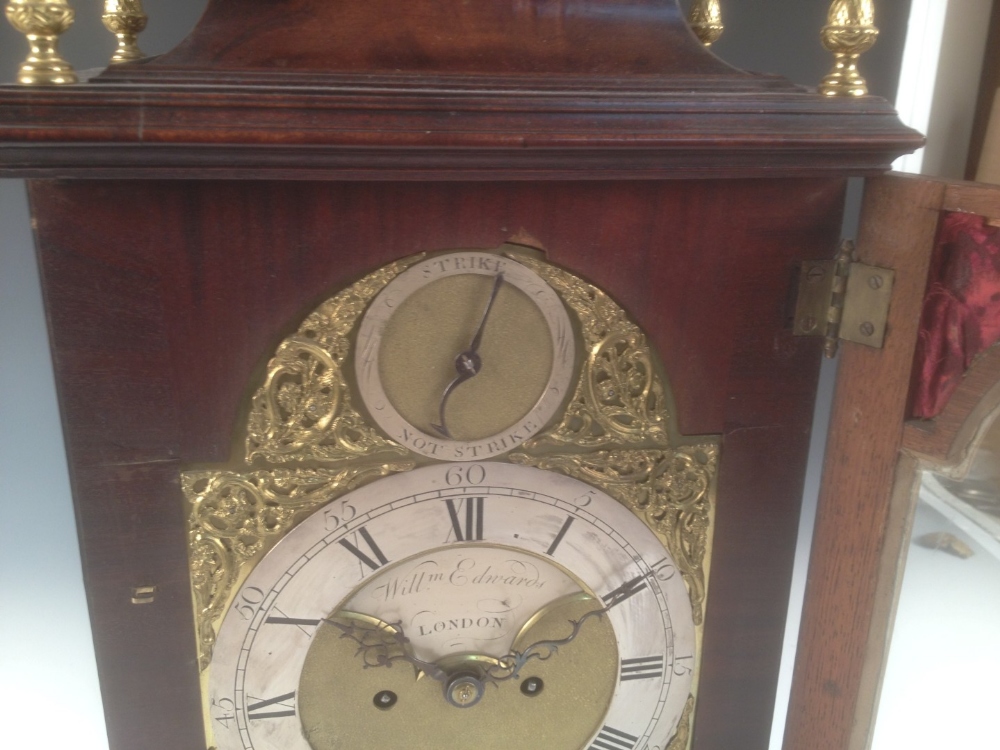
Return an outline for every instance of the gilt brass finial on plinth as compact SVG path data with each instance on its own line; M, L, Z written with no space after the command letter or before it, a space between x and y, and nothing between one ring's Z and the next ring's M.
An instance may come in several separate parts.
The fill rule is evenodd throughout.
M143 9L140 0L105 0L102 20L106 28L117 37L117 48L111 59L111 63L116 63L139 59L145 56L137 44L137 35L145 29L148 18Z
M823 80L818 91L825 96L865 96L868 92L866 81L857 70L857 62L861 54L873 46L879 31L874 25L874 13L873 0L833 0L828 16L827 25L822 29L821 36L825 48L834 54L835 62L833 69Z
M718 40L724 29L722 22L720 5L719 0L693 0L690 9L688 19L691 28L706 47Z
M66 0L8 0L5 9L7 19L13 27L26 36L30 49L29 55L20 66L17 78L18 82L25 85L66 84L77 82L77 77L71 65L60 56L56 48L58 37L68 29L74 18L74 12Z

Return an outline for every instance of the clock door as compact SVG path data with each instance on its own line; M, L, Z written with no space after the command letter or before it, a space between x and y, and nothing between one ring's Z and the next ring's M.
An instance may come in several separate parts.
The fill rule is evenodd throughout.
M842 347L821 488L784 747L865 750L871 741L905 560L913 542L910 532L920 479L925 468L958 472L994 417L1000 365L989 327L997 315L989 291L992 269L981 265L991 276L976 290L975 264L993 257L950 224L967 224L976 237L997 244L993 224L1000 215L1000 188L894 174L868 181L857 246L861 261L897 271L883 349L847 344ZM987 301L973 312L983 319L974 333L975 315L955 310L956 300L979 291ZM942 366L950 358L974 362L970 368Z

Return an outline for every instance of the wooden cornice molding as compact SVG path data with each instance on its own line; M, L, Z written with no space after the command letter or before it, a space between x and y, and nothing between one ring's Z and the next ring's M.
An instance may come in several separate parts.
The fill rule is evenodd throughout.
M676 0L518 0L514 2L465 3L460 0L373 0L363 3L340 0L212 0L197 28L176 49L160 57L115 65L87 83L56 87L0 87L0 175L27 177L172 177L342 179L570 179L857 175L884 172L895 158L922 145L920 135L902 125L887 102L873 97L828 98L779 78L736 71L706 50L683 21Z

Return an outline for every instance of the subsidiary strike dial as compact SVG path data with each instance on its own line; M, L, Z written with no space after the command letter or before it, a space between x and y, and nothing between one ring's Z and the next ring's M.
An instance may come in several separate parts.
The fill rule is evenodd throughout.
M476 461L506 454L537 433L557 412L569 393L576 359L573 330L565 307L556 292L533 270L511 258L491 253L469 251L436 256L417 262L386 285L366 311L359 328L355 372L361 397L372 418L390 437L416 453L441 461Z

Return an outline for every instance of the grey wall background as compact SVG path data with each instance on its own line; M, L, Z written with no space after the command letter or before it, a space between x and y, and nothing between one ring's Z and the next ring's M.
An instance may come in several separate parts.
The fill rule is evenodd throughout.
M82 580L74 521L25 192L22 181L0 180L0 509L0 724L6 746L103 750L107 747ZM720 57L739 68L780 74L805 85L815 86L830 67L830 57L819 44L818 33L824 23L829 0L722 0L727 31L713 49ZM895 93L910 1L898 0L879 5L880 41L861 63L873 93L891 99ZM103 67L113 48L112 37L100 24L100 0L71 0L77 12L76 22L63 38L60 49L78 70ZM207 0L143 0L151 22L139 41L146 54L159 54L173 47L195 24ZM0 23L0 81L12 81L27 50L25 41L10 26ZM814 498L826 427L827 399L820 399L806 498ZM809 500L805 509L794 589L801 594L815 501ZM854 236L859 186L853 185L844 235ZM836 369L828 364L823 371L821 392L829 394ZM788 642L793 644L797 621L792 619ZM783 727L783 711L779 706L776 727ZM783 668L784 692L791 675Z
M0 520L0 739L1 747L15 748L107 750L107 742L83 586L78 547L28 211L23 181L0 180ZM71 0L78 17L61 44L62 53L79 70L104 66L114 48L113 39L100 22L101 0ZM151 22L140 43L147 54L163 53L181 40L195 24L206 0L143 0ZM11 82L27 50L26 41L4 21L0 21L0 81Z

